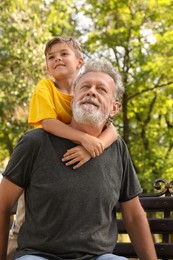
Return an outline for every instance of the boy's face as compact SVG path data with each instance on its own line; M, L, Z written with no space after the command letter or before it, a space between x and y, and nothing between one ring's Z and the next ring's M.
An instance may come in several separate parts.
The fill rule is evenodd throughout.
M83 62L83 58L81 57L77 57L77 55L73 49L73 48L64 43L56 43L51 47L46 56L47 69L51 76L53 76L55 80L68 79L75 79L80 68Z

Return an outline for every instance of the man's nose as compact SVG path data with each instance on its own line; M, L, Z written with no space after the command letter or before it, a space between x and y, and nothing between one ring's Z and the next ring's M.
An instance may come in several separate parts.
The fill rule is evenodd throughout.
M87 95L89 96L96 97L96 90L94 86L93 86L89 88L88 91Z

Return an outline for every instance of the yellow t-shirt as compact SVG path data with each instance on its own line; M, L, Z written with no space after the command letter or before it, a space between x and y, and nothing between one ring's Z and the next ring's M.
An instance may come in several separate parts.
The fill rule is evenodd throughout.
M67 94L63 93L57 89L52 80L46 79L42 79L37 85L34 91L32 98L31 97L29 116L28 123L33 126L37 128L38 128L42 127L40 123L41 120L49 118L57 119L65 123L70 123L71 119L72 116L70 103L71 103L72 96Z

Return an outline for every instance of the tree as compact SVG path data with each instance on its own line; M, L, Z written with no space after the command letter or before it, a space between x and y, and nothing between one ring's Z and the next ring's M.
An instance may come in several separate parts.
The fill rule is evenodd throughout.
M88 39L85 43L85 48L90 52L94 52L97 50L99 57L104 57L111 60L117 66L121 73L126 90L123 100L123 112L119 118L115 120L115 124L118 128L129 148L132 158L134 164L140 179L145 189L150 189L154 179L160 177L171 178L173 169L173 138L173 119L172 115L173 101L173 76L172 72L173 62L173 49L172 45L173 35L173 20L172 16L173 6L171 0L159 1L150 0L146 1L140 0L125 0L121 1L115 0L102 1L87 0L82 11L92 22L92 27L84 29Z
M172 45L173 39L173 7L172 0L106 0L95 1L91 0L80 1L66 0L62 1L58 0L7 0L0 3L1 18L0 23L0 54L1 58L0 71L0 121L1 129L0 136L1 146L0 155L1 161L9 155L20 136L28 129L27 122L29 100L34 87L43 74L43 68L44 58L43 53L45 44L54 34L76 36L83 43L85 59L89 57L98 58L103 57L110 60L120 70L126 90L123 100L123 110L119 117L113 122L126 142L130 151L134 165L144 188L149 191L155 178L160 177L171 179L173 168L173 113L173 49Z
M19 138L28 128L27 118L28 116L28 106L32 91L38 81L44 75L44 48L47 41L55 35L58 34L62 35L72 31L70 23L71 21L70 15L72 11L70 7L71 1L67 0L63 1L35 0L15 0L13 1L7 0L0 3L1 20L0 21L0 55L1 59L0 70L0 125L1 129L0 136L1 147L0 152L0 156L2 163L5 158L11 154L15 145Z

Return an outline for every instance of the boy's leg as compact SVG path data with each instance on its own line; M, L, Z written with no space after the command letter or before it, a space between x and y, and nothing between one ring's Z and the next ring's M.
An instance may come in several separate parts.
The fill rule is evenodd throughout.
M17 246L17 241L18 235L20 228L24 221L25 217L25 209L24 196L24 192L23 192L18 201L18 203L16 215L16 219L13 224L9 233L8 247L7 252L7 260L12 260L14 256Z
M105 254L104 254L96 258L96 260L129 260L127 258L119 256L109 253Z

